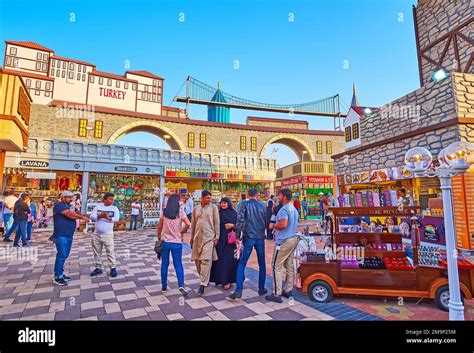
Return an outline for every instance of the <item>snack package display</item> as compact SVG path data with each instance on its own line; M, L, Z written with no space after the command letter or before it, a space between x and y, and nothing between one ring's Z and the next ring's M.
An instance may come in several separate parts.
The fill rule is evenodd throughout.
M375 207L379 207L381 206L380 201L380 195L381 194L373 192L375 193L372 193L373 201L373 206Z

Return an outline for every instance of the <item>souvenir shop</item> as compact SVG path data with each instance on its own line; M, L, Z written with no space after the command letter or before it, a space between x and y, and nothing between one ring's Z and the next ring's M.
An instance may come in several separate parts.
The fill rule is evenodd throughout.
M294 198L298 197L301 201L305 196L308 203L308 219L316 219L321 217L319 205L319 202L322 196L327 193L334 194L335 179L334 176L317 176L306 175L302 176L296 176L280 180L275 183L275 193L282 189L287 188L291 190Z
M256 189L260 192L268 196L270 195L272 183L272 179L270 174L256 173L246 170L209 169L203 168L191 168L167 167L165 173L165 188L167 192L183 195L187 194L191 194L197 203L199 200L201 190L208 190L212 192L214 201L217 201L224 196L229 198L234 204L238 202L242 193L246 193L250 189Z
M43 203L46 209L42 222L44 227L52 226L52 209L60 193L65 190L77 191L76 198L81 198L81 208L89 214L96 204L100 202L107 191L115 194L115 203L120 209L122 218L120 223L123 227L128 220L131 213L131 203L135 200L140 200L142 207L142 222L143 226L155 227L159 221L160 199L160 194L164 186L163 167L154 167L133 164L123 165L107 162L93 162L82 160L75 161L51 158L25 159L20 156L7 155L5 162L5 177L3 181L3 190L12 190L18 194L25 191L31 195L32 201L38 204Z
M13 190L16 195L26 191L30 196L31 202L35 204L39 213L39 217L38 227L47 227L52 219L53 211L53 207L60 193L65 190L76 191L80 198L82 190L82 180L83 176L82 172L54 170L42 171L46 168L49 167L49 162L29 161L21 160L18 168L6 167L4 171L3 190ZM44 169L38 172L38 167Z

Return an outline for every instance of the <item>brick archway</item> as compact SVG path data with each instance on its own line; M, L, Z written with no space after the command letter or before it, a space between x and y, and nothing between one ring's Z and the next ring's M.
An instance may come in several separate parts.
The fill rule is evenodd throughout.
M121 127L112 134L109 138L107 142L109 144L113 144L117 142L120 138L127 134L134 132L147 132L155 135L161 138L167 142L171 149L176 150L186 150L186 146L174 132L160 122L145 120L139 120L127 124ZM165 135L169 135L171 137L165 140Z
M285 145L292 149L301 161L303 155L302 151L307 151L306 157L303 159L306 161L313 161L317 160L311 147L308 143L301 139L297 139L296 135L286 134L280 134L273 137L266 142L263 146L260 152L260 157L265 157L266 151L271 144L276 143L280 143Z

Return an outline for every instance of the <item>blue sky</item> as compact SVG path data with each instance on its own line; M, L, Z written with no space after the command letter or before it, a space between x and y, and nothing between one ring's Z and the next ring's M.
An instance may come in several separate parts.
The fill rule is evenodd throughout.
M35 41L56 51L57 55L74 58L95 63L98 70L122 74L125 70L125 62L130 61L130 70L148 70L165 78L164 103L169 105L188 75L213 85L220 81L222 90L237 96L267 103L301 103L327 97L339 93L346 104L350 104L353 81L357 84L358 96L362 105L379 106L416 89L419 85L415 40L412 13L413 0L272 0L210 1L200 0L126 1L96 1L78 0L37 2L21 0L12 1L0 0L0 50L4 51L4 39ZM124 137L119 143L157 146L156 138L137 133ZM284 114L241 111L233 109L231 113L231 122L244 123L247 115L280 117L287 118ZM312 129L332 129L332 118L296 116L308 120ZM282 166L296 159L285 147L275 154ZM191 117L197 119L207 119L206 107L192 106ZM173 102L172 106L183 106Z

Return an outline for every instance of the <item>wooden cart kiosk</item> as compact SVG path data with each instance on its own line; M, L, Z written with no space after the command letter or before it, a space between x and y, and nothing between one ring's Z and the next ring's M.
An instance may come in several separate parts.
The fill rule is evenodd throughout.
M447 269L442 267L423 266L418 263L417 249L419 245L419 229L414 225L411 234L414 257L412 267L407 260L402 241L402 235L397 227L396 232L380 231L380 227L373 232L373 227L341 226L343 219L362 217L381 218L389 217L408 220L412 217L421 215L421 207L371 207L369 208L332 208L333 222L331 237L333 248L341 250L347 248L347 244L372 244L362 250L363 257L357 261L360 265L348 266L344 256L339 256L325 261L301 262L298 269L301 282L301 290L306 291L312 300L323 303L329 302L334 294L371 295L386 297L406 297L434 299L438 307L442 310L448 311L449 291L448 286ZM459 269L461 293L464 298L471 299L474 292L474 266L461 267ZM344 255L344 251L340 251L339 255Z

